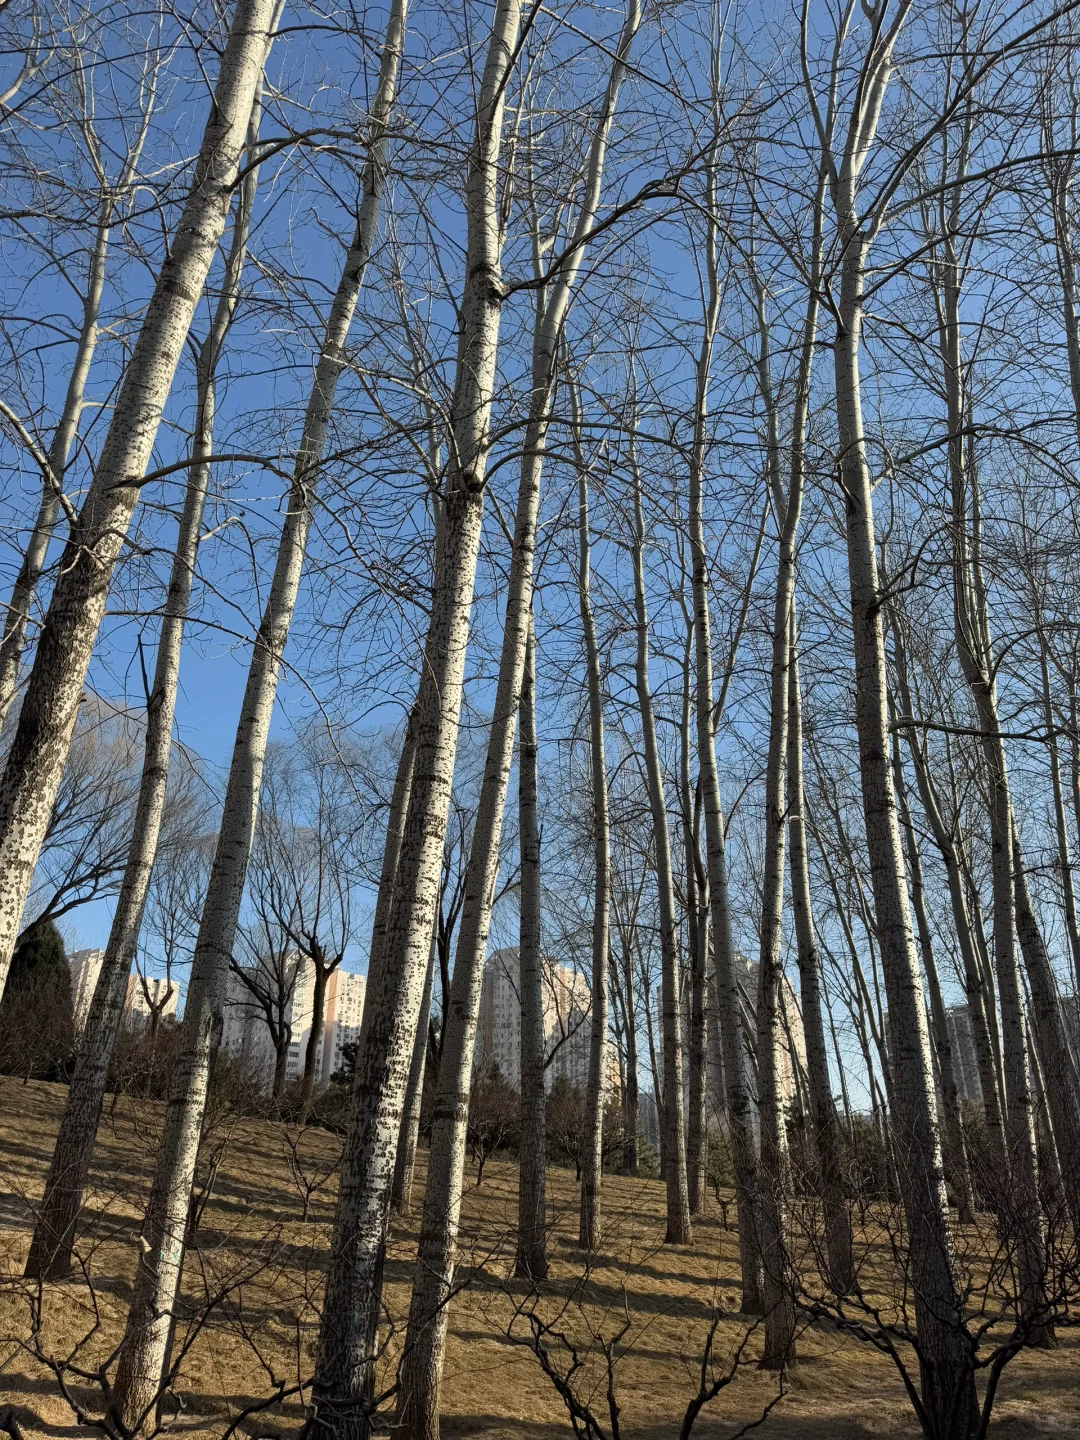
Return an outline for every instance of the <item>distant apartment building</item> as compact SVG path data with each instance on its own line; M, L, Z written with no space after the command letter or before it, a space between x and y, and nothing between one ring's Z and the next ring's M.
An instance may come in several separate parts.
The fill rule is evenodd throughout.
M584 1091L588 1082L591 994L586 978L570 967L545 958L543 985L543 1019L546 1055L549 1060L544 1076L548 1091L560 1075L576 1088ZM483 978L473 1071L495 1068L514 1089L520 1089L521 1022L519 976L519 953L516 947L493 952L487 956ZM612 1050L607 1067L609 1083L618 1086L617 1058Z
M74 1026L77 1033L82 1033L89 1015L90 1007L104 957L104 950L95 948L86 948L74 951L70 958Z
M313 1018L314 965L308 958L293 953L272 964L265 960L247 969L251 984L233 969L228 976L221 1048L265 1087L272 1085L276 1058L266 1011L259 997L270 996L275 1010L279 1004L290 1030L285 1077L287 1084L299 1079L304 1071ZM327 1084L342 1062L344 1046L358 1037L362 1018L367 978L338 970L329 977L326 989L323 1032L316 1052L315 1067L316 1083Z
M982 1094L978 1065L970 1014L967 1003L946 1008L946 1019L952 1060L958 1095L962 1101L981 1102Z
M134 971L128 977L122 1022L129 1029L141 1029L150 1022L153 1011L157 1009L160 1020L175 1018L177 1003L177 986L163 977L145 977ZM104 958L104 950L89 948L75 951L70 958L74 1023L77 1034L84 1030Z
M327 1084L344 1062L344 1046L358 1040L362 1020L366 991L366 976L337 970L330 977L327 989L326 1018L322 1049L322 1059L319 1072L321 1083Z
M150 1024L155 1011L158 1016L158 1022L175 1018L177 1006L178 988L175 983L164 977L150 977L132 973L128 977L124 1014L128 1029L140 1029Z

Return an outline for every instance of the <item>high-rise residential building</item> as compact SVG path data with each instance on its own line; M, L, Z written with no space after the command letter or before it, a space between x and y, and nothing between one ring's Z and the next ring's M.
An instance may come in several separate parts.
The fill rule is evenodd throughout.
M153 1006L159 1010L161 1020L175 1018L178 991L176 985L163 977L144 977L133 971L128 977L123 1014L123 1023L128 1029L137 1030L149 1023ZM104 950L90 948L75 951L70 958L74 1023L77 1034L84 1030L104 958Z
M82 1033L89 1015L90 1007L104 957L104 950L95 948L86 948L74 951L70 958L74 1026L77 1033Z
M544 1076L548 1090L562 1076L575 1088L585 1090L588 1081L591 995L587 980L573 968L545 958L543 988L543 1020L546 1055L549 1060ZM521 1021L519 979L519 953L516 947L490 953L485 962L473 1070L495 1069L514 1089L520 1089ZM609 1081L617 1086L617 1060L612 1051L608 1067Z
M178 991L176 984L164 977L145 977L133 972L128 978L124 1011L125 1023L129 1029L137 1030L149 1025L153 1011L158 1011L159 1021L175 1018L177 1005Z
M946 1008L946 1019L955 1079L959 1098L964 1101L982 1102L982 1093L970 1014L967 1003Z
M327 988L326 1019L322 1047L322 1062L318 1072L322 1083L327 1085L344 1060L343 1050L345 1045L355 1041L359 1036L366 992L366 976L339 970L330 975Z
M781 1028L778 1082L782 1104L791 1107L799 1096L806 1073L806 1058L805 1035L798 998L788 977L784 974L780 991ZM739 988L742 1005L742 1022L753 1054L757 1049L756 1016L760 962L752 962L740 955L735 957L739 968Z
M272 1086L276 1058L265 1009L245 979L234 970L229 973L221 1047L262 1086ZM307 958L294 954L283 958L281 977L267 960L251 968L254 985L264 993L276 997L284 989L284 1018L291 1030L284 1077L289 1084L303 1075L313 1019L314 964ZM331 974L326 987L323 1031L315 1057L316 1082L326 1084L343 1061L343 1047L359 1035L367 978L338 970Z

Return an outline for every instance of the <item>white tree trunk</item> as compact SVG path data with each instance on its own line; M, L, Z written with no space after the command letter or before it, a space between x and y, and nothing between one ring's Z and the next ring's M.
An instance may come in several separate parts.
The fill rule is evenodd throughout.
M540 839L537 800L537 773L538 751L535 710L535 638L531 622L520 704L520 730L518 748L520 865L519 990L521 1014L519 1184L517 1249L514 1273L533 1282L542 1280L547 1272L546 1235L546 1124L544 993L541 942Z
M1012 842L1017 929L1031 990L1032 1014L1043 1059L1045 1094L1060 1166L1067 1212L1075 1231L1080 1232L1080 1084L1068 1042L1053 972L1041 930L1031 903L1019 840L1014 830Z
M690 470L688 522L692 561L692 582L695 626L696 714L698 766L703 798L715 990L722 1054L722 1067L737 1206L743 1314L761 1314L763 1303L761 1262L756 1223L757 1163L749 1085L749 1059L740 1024L738 982L727 881L724 821L716 759L713 716L714 694L708 559L704 535L702 499L710 370L719 312L718 240L715 228L710 226L707 239L708 298L705 325L697 364L693 445Z
M629 48L641 14L636 0L631 0L590 152L582 202L575 227L571 254L538 302L534 332L529 414L520 474L502 645L493 715L468 862L452 985L447 1009L417 1265L410 1306L408 1337L401 1367L400 1426L408 1440L436 1440L449 1296L453 1278L466 1143L469 1094L484 963L499 859L502 824L531 622L534 557L542 471L558 343L581 257L582 240L593 223L599 199L607 140ZM542 264L537 244L535 269Z
M944 1115L946 1169L956 1200L960 1224L971 1224L974 1219L974 1199L947 1018L935 959L931 929L926 907L921 861L917 836L909 808L898 733L893 734L893 764L900 819L904 835L910 878L911 899L915 916L924 971L930 996L930 1015L938 1066Z
M111 1057L122 1018L128 978L134 960L164 813L183 635L190 602L213 447L216 369L236 306L254 200L257 172L253 167L241 185L221 292L209 334L200 349L197 364L197 397L193 456L165 602L151 691L148 699L143 764L129 851L104 955L55 1147L26 1267L26 1275L61 1278L69 1272L77 1218L94 1145ZM261 104L257 94L248 130L248 149L257 141Z
M792 657L789 670L787 792L792 908L795 925L811 1119L822 1198L829 1285L840 1295L848 1292L854 1281L851 1222L844 1191L840 1154L840 1129L831 1088L823 1015L826 1004L823 993L822 967L814 930L803 808L802 727L795 607L793 603L789 622Z
M889 755L886 702L886 667L881 618L882 594L878 575L871 489L862 419L859 365L865 239L854 216L854 200L840 200L842 269L834 357L840 472L846 512L848 559L855 662L856 720L868 855L889 1012L894 1137L901 1190L908 1222L915 1313L920 1342L921 1387L924 1406L939 1434L950 1432L960 1440L975 1431L977 1410L955 1273L925 1010L907 899L900 835Z
M683 1052L680 1020L678 943L666 797L658 747L649 673L649 625L644 576L644 525L639 468L632 457L634 524L632 552L637 640L635 678L655 850L662 970L663 1129L665 1134L667 1214L665 1243L690 1244L692 1237L687 1184L683 1089Z
M64 552L0 786L0 992L5 985L11 954L68 751L92 648L104 610L111 577L125 538L176 369L206 277L223 232L256 91L264 65L276 0L238 0L221 64L192 187L153 292L117 400L91 485Z
M159 1388L181 1268L188 1210L212 1061L220 1034L226 981L254 833L265 753L282 659L300 584L315 495L337 385L346 362L344 348L378 222L380 202L384 186L386 137L404 38L405 0L396 0L388 20L377 90L370 119L371 137L357 226L330 310L307 408L267 603L256 636L234 746L215 856L203 909L185 1007L180 1053L172 1078L160 1156L151 1193L131 1307L114 1390L114 1408L130 1428L139 1428L151 1412Z
M963 429L966 416L964 365L960 339L960 271L949 235L942 248L939 348L943 363L949 432L948 455L951 500L954 633L960 666L978 718L982 751L988 783L993 907L994 962L1000 1007L1005 1085L1006 1173L998 1175L998 1209L1001 1226L1017 1245L1022 1303L1030 1315L1042 1309L1045 1248L1039 1199L1035 1112L1015 929L1010 786L997 712L994 670L978 543L980 520L976 478L965 466Z
M30 613L53 533L65 472L84 404L85 390L98 338L98 320L104 284L111 220L115 202L111 196L103 207L89 259L87 286L83 302L83 317L61 416L47 455L50 474L43 479L41 502L9 601L0 642L0 729L6 720L15 695Z
M317 1424L348 1438L368 1434L367 1398L375 1361L388 1207L409 1064L422 995L424 972L436 909L458 734L470 616L482 524L484 480L502 298L500 274L499 169L506 88L516 58L519 0L498 0L478 97L476 126L466 190L468 237L464 291L460 308L458 360L450 418L452 441L423 669L415 710L416 750L409 808L403 833L385 950L372 952L317 1355L314 1394ZM447 1041L444 1037L439 1083L441 1095L448 1086ZM433 1187L434 1150L429 1170L428 1195ZM507 717L497 700L495 724Z
M391 1195L391 1208L401 1217L412 1215L412 1195L429 1041L428 1034L436 958L436 938L433 932L407 1085Z
M602 670L591 599L591 542L587 476L582 454L578 454L578 603L585 645L589 727L590 787L594 873L591 937L591 985L589 1062L585 1101L585 1134L581 1164L581 1186L578 1243L590 1254L596 1253L600 1242L602 1216L601 1201L603 1149L603 1122L608 1019L608 973L610 942L610 829L606 757Z
M942 815L937 789L925 750L914 730L909 728L906 732L922 806L946 870L953 921L963 965L963 978L979 1075L988 1140L987 1146L991 1164L1004 1165L1004 1132L994 1045L986 1013L994 1002L985 985L966 896L964 878L954 839ZM897 677L898 697L908 717L912 715L912 698L908 681L906 653L900 628L895 621L892 626L894 663Z

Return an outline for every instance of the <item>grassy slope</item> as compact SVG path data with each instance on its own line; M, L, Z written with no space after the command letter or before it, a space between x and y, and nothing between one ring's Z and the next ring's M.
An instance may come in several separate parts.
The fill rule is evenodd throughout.
M282 1126L244 1120L228 1128L224 1159L200 1228L200 1248L187 1267L185 1292L195 1311L207 1295L222 1298L185 1358L180 1385L184 1433L219 1437L240 1408L270 1390L270 1374L290 1383L309 1370L335 1187L321 1180L333 1163L337 1142L323 1132L308 1131L292 1155ZM678 1434L714 1304L733 1305L737 1273L735 1238L713 1206L696 1224L692 1248L663 1248L663 1191L658 1182L606 1179L604 1252L581 1289L582 1253L575 1247L577 1191L570 1172L549 1173L553 1268L542 1304L563 1330L581 1341L588 1327L608 1339L628 1320L615 1373L623 1430L629 1440L665 1440ZM463 1290L452 1307L443 1434L498 1440L551 1440L571 1434L563 1406L531 1353L506 1340L514 1310L531 1297L511 1278L517 1168L491 1161L479 1190L472 1184L463 1206ZM79 1246L85 1273L45 1292L41 1351L53 1357L81 1343L77 1364L90 1371L106 1357L121 1332L160 1107L120 1100L103 1124L95 1159L92 1225ZM0 1396L14 1404L28 1435L93 1435L78 1425L45 1364L28 1352L32 1292L17 1279L28 1245L30 1207L40 1193L64 1094L60 1087L0 1080ZM886 1358L827 1333L811 1332L800 1340L800 1363L781 1402L759 1434L785 1440L827 1440L916 1433L895 1372ZM1065 1332L1057 1350L1023 1356L1007 1371L994 1432L1020 1440L1044 1434L1080 1435L1080 1335ZM775 1379L747 1366L702 1417L693 1434L701 1440L720 1440L757 1415L775 1393ZM396 1223L387 1264L389 1311L399 1324L407 1313L408 1277L416 1236L416 1220ZM302 1406L292 1398L238 1432L288 1435L301 1422ZM594 1350L581 1383L608 1429L603 1374ZM733 1319L721 1324L716 1351L723 1358L744 1332ZM72 1398L96 1409L94 1386L72 1379ZM301 1218L303 1184L314 1185L308 1220ZM393 1336L384 1371L391 1374L397 1336Z

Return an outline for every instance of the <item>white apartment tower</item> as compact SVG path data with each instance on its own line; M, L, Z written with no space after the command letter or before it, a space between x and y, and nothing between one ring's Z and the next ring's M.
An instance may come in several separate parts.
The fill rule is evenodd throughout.
M550 1060L544 1078L548 1090L560 1075L576 1088L584 1091L588 1078L591 994L586 979L572 968L545 958L543 1017L546 1053ZM496 1068L504 1080L515 1089L520 1089L521 1022L519 980L519 951L514 947L490 953L485 962L473 1071Z

